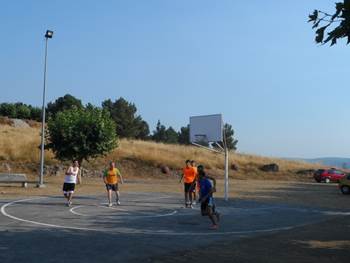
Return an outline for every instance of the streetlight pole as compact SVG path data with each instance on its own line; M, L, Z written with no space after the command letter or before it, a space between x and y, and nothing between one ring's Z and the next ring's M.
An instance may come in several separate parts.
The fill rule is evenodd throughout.
M43 94L42 113L42 117L41 138L41 142L40 163L40 172L39 181L37 187L41 188L45 187L43 178L44 176L44 154L45 148L44 150L45 136L45 106L46 86L46 82L47 62L47 53L48 39L53 37L53 31L47 30L45 36L45 50L44 71L44 77Z

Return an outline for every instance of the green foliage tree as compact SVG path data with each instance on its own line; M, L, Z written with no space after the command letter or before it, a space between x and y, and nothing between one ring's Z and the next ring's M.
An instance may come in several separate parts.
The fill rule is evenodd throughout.
M16 110L16 118L23 119L29 119L31 115L31 109L26 105L22 103L17 103L15 104Z
M167 143L172 144L177 144L178 142L178 134L175 130L175 129L170 126L170 127L167 128L165 132L165 141L163 142Z
M83 108L83 104L82 104L81 100L80 100L69 94L67 94L62 97L60 97L53 102L48 103L47 108L47 113L49 117L54 117L59 112L70 109L74 108L81 109Z
M149 126L147 122L141 119L142 120L137 121L138 127L138 133L136 137L134 138L139 139L146 140L150 138L150 133Z
M143 120L141 116L136 114L137 110L135 104L129 102L122 97L113 102L109 99L102 102L102 108L108 111L116 124L116 131L119 137L124 138L128 138L147 139L149 135L149 127L146 121Z
M11 118L16 118L17 116L16 108L15 104L9 103L1 103L0 108L0 114L1 116L5 116Z
M160 121L158 120L157 124L156 129L153 133L151 137L151 139L157 142L161 142L165 143L174 144L178 143L179 137L178 133L177 133L173 127L171 127L171 126L167 128L163 125L162 125Z
M161 124L160 120L158 120L155 131L153 131L152 140L156 141L157 142L165 142L166 138L166 128L165 126Z
M15 103L1 103L0 106L0 116L5 116L11 118L26 119L30 119L39 121L41 118L41 109L36 107L19 102Z
M42 110L40 108L36 107L30 106L30 119L32 120L41 121L41 116Z
M237 150L237 146L238 140L237 141L234 137L234 131L231 124L225 123L224 126L224 135L226 139L226 143L229 150L233 150L233 151ZM221 142L219 142L217 143L221 145L221 147L224 147L224 144ZM213 147L216 147L214 143Z
M189 125L185 126L187 127L181 127L179 132L178 133L178 140L179 144L183 144L188 145L190 143L189 132Z
M84 160L106 154L117 147L117 137L115 131L115 124L107 112L95 107L90 104L85 108L74 108L58 112L55 116L50 118L48 122L48 140L47 148L52 149L58 159L63 160L72 160L77 159L80 163Z
M237 146L238 140L237 141L234 137L234 131L231 124L225 123L224 128L224 134L226 137L226 143L229 150L237 150Z
M350 0L344 0L341 2L337 2L335 5L335 13L331 14L318 10L314 10L314 12L309 15L309 22L313 22L313 29L316 29L316 35L315 39L316 43L320 43L324 44L330 41L331 42L331 46L337 43L337 40L343 38L347 38L347 44L350 44ZM325 37L325 32L327 34Z

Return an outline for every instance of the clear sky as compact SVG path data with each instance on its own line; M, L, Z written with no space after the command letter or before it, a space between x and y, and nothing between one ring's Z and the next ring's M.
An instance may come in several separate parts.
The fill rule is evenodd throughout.
M46 29L54 30L54 38L49 41L47 102L68 93L99 106L105 98L117 99L121 96L136 104L142 117L154 128L158 118L163 124L177 128L187 125L189 116L196 115L222 113L225 121L233 125L239 143L238 147L240 152L283 157L310 157L333 156L350 157L350 126L349 111L350 87L349 83L350 69L350 47L343 42L334 47L319 46L314 43L314 33L306 18L315 8L333 12L335 1L323 0L264 0L237 1L231 0L163 0L99 1L75 0L39 1L0 0L0 87L1 93L0 102L21 102L40 106L42 101L44 36Z

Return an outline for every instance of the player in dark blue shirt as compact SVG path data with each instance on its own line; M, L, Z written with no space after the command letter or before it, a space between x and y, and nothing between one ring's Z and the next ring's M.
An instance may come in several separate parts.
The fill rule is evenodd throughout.
M210 177L205 173L204 168L201 164L197 167L198 171L199 180L200 194L200 198L199 200L201 204L201 212L202 216L208 216L210 219L212 223L211 229L217 229L219 220L220 219L219 214L215 209L215 205L213 197L213 193L216 192L216 181L214 178ZM211 182L211 181L213 181L213 186Z

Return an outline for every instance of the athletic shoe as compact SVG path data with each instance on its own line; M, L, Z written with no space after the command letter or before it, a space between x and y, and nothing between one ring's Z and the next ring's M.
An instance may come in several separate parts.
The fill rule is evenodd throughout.
M73 204L72 203L70 200L67 204L68 208L69 207Z
M112 207L112 203L110 203L109 202L108 207Z
M217 230L218 229L218 225L214 224L216 225L211 225L209 229L212 230Z
M116 202L117 205L121 205L120 201L118 199Z
M193 209L193 205L191 203L189 206L190 209Z
M193 200L192 205L196 205L196 202L194 201Z

